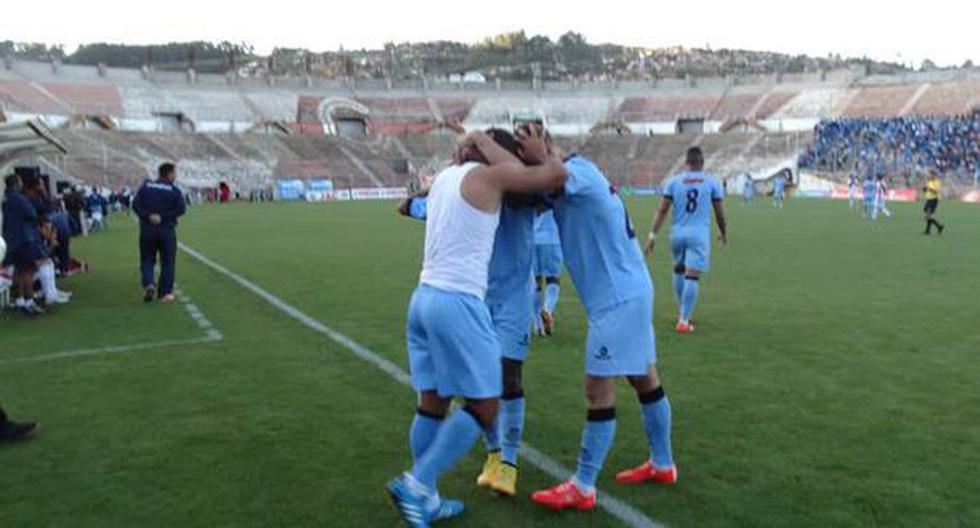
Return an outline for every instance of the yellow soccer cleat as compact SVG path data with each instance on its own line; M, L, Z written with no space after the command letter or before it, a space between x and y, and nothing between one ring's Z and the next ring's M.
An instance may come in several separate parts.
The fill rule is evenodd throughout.
M481 487L492 487L494 482L496 479L500 469L501 463L501 455L500 451L494 451L489 453L488 453L481 472L476 481L477 485Z
M516 483L518 475L517 468L507 463L500 463L496 477L491 485L491 489L498 494L510 497L515 495L516 491Z

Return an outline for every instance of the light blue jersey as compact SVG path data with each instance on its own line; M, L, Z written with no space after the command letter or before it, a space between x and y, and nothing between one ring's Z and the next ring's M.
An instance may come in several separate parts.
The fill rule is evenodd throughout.
M785 179L781 176L777 176L774 182L774 195L780 198L784 196L785 192L785 187L786 183Z
M595 376L643 375L656 360L655 339L652 325L653 285L624 203L604 175L593 162L579 156L572 156L564 162L569 176L562 191L549 197L558 227L566 266L588 316L589 324L586 346L586 373Z
M754 193L754 186L752 180L749 178L747 176L743 185L743 196L746 198L751 198Z
M723 200L723 191L718 183L710 176L702 172L682 172L669 179L664 190L665 197L672 200L673 217L671 231L671 249L675 266L706 272L709 268L711 248L711 218L714 200Z
M623 202L601 171L591 161L579 156L573 156L564 163L569 175L562 192L553 199L554 215L559 229L565 263L587 312L593 313L640 295L650 295L652 285L645 262Z
M863 184L863 198L866 203L873 203L876 191L876 182L872 179L866 179Z
M672 232L689 231L703 232L710 234L713 201L723 199L724 194L721 187L714 178L704 172L682 172L669 179L664 190L664 195L672 200L673 208Z
M505 205L501 209L500 223L496 232L488 273L488 286L485 297L501 347L502 356L523 361L526 357L529 338L527 314L531 313L533 284L532 273L535 210L531 207L515 208ZM426 219L426 198L414 198L411 203L410 216L420 219Z
M537 245L552 244L561 244L557 225L554 217L554 213L551 209L547 209L537 214L535 218L534 223L534 242Z

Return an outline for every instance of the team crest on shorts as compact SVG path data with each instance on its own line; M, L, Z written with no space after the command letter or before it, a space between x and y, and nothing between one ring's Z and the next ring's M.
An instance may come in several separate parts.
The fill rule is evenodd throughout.
M607 360L611 359L607 346L602 346L594 355L595 359L600 360Z

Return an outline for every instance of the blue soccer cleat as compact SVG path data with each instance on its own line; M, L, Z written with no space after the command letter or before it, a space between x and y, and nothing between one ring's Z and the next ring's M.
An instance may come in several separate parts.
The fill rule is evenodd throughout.
M430 523L448 519L458 516L464 512L465 508L461 501L433 497L433 493L412 478L406 473L394 479L388 483L387 488L394 503L406 523L413 528L428 528ZM433 509L429 506L433 499L438 500L438 505Z
M465 511L465 507L463 501L448 499L441 499L439 504L435 511L429 511L430 522L435 522L448 519L459 516Z
M413 528L429 528L429 514L425 507L430 495L417 483L411 482L407 473L392 480L387 484L387 488L393 502L406 523Z

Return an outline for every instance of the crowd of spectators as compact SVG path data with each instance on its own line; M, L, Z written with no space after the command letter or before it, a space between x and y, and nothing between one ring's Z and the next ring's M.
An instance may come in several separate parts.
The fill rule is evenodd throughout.
M800 168L833 172L847 172L859 176L898 176L910 181L929 171L936 171L961 184L975 184L980 175L980 113L961 116L911 116L891 118L844 118L822 121L815 127L813 141L807 150L799 156Z

